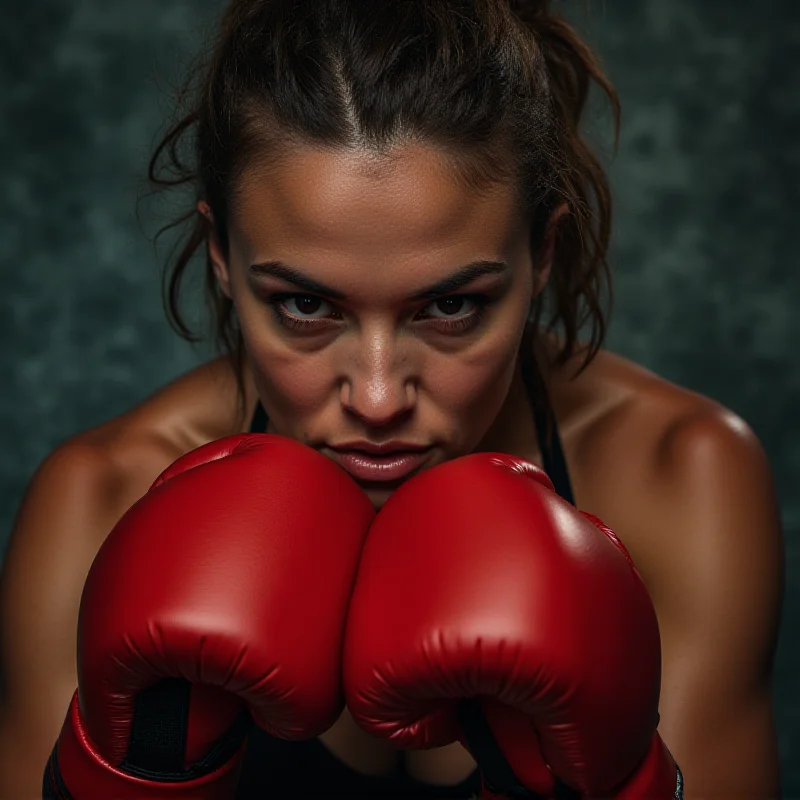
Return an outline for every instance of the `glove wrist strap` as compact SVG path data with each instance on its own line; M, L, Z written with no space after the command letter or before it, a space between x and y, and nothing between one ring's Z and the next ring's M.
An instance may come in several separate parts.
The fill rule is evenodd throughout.
M470 752L476 760L482 776L484 799L495 798L542 800L542 796L527 789L518 779L495 738L485 718L479 700L464 700L459 707L459 724ZM641 766L624 783L604 795L615 800L683 800L683 775L656 731ZM552 787L546 794L547 800L580 800L582 793L567 786L554 777Z
M196 768L180 775L148 775L147 770L137 769L138 775L113 765L97 752L87 734L81 718L77 691L73 698L59 738L46 768L43 783L43 799L48 800L80 800L97 797L113 797L121 800L146 797L155 800L175 800L202 797L206 800L229 800L235 794L247 739L241 737L238 748L225 762L200 775Z
M458 714L459 724L469 751L475 759L481 773L482 785L482 797L486 800L500 799L541 800L580 800L580 794L554 777L549 782L549 790L546 795L537 794L524 786L514 772L496 739L485 717L479 700L470 699L460 702Z

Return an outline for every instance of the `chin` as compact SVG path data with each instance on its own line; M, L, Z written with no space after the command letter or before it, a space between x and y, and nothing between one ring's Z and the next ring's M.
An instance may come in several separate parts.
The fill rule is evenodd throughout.
M379 511L401 484L396 485L398 486L375 488L370 488L366 486L362 487L376 511Z

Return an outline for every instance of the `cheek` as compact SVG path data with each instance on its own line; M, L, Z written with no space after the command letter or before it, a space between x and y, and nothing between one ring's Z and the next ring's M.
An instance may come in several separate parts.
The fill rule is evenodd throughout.
M268 309L249 307L245 313L238 315L247 359L260 397L267 407L271 419L283 427L287 421L304 419L317 410L329 400L331 387L334 383L331 360L324 350L317 353L300 353L287 347L280 337L271 328L271 321L266 315L270 313Z
M461 429L463 434L472 438L480 438L499 411L506 397L513 377L520 340L512 335L500 337L494 341L485 343L480 349L470 354L441 359L428 365L425 385L431 397L443 415L448 417Z
M435 389L437 394L448 397L453 404L457 405L473 403L480 396L492 391L494 387L510 367L509 362L513 361L514 350L504 348L500 350L486 351L479 356L468 358L451 357L430 365L427 384Z
M263 344L248 347L254 378L262 400L272 409L272 414L283 419L296 419L308 416L318 410L329 401L333 383L329 359L296 354L287 359L286 354Z

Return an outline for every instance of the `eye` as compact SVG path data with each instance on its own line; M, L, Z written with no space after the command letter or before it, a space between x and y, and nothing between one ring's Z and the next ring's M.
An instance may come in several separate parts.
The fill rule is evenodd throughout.
M447 319L459 316L464 312L464 307L467 306L467 313L470 313L469 308L469 304L477 308L478 304L476 299L462 295L444 297L439 299L429 305L426 310L426 317L433 319ZM427 311L429 309L433 309L443 315L438 316Z
M302 317L309 317L313 319L319 319L331 313L331 304L319 297L307 295L292 295L283 298L282 304L288 313L293 316Z
M467 333L476 329L481 325L486 311L491 303L490 299L484 295L454 295L440 298L434 301L426 307L423 320L439 331L452 334Z
M285 294L275 294L266 301L279 324L290 330L313 332L328 327L331 322L335 323L336 319L329 318L333 307L328 301L313 295Z

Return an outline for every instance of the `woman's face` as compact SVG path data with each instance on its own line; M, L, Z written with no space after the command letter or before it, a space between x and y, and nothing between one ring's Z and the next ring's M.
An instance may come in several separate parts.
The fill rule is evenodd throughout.
M262 173L254 169L243 177L236 209L229 221L229 251L227 261L213 241L210 250L221 286L234 302L256 388L270 419L270 431L302 441L346 466L379 507L399 483L421 470L472 451L488 432L508 393L531 299L542 283L533 273L527 223L517 215L513 187L504 184L482 191L464 189L435 149L408 145L385 160L353 152L299 149ZM352 451L388 443L392 452L367 457ZM411 457L404 448L425 448Z

